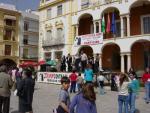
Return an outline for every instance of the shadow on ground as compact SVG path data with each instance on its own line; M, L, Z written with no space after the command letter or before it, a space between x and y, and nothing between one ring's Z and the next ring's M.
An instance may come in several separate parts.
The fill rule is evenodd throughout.
M17 111L13 111L10 113L20 113Z

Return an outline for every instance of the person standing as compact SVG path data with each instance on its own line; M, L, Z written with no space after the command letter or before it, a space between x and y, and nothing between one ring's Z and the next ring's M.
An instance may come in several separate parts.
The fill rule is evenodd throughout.
M104 93L104 83L105 77L101 74L100 74L97 79L98 79L99 87L100 95L104 95L105 91Z
M82 72L84 72L85 66L86 68L88 58L86 54L82 51L81 52L81 60Z
M93 83L93 78L94 74L93 76L93 70L91 69L91 65L89 64L88 63L84 72L84 79L86 82L87 83Z
M81 73L79 73L77 78L77 82L78 92L80 92L82 88L82 85L84 81L82 75L81 77Z
M7 74L7 67L5 65L1 65L3 66L0 66L0 113L9 113L10 101L10 99L11 91L10 91L13 84L12 78L11 78L9 74Z
M35 83L33 79L32 78L32 70L28 68L26 68L25 70L24 68L22 75L23 79L19 82L17 89L18 90L17 94L19 97L19 112L21 113L30 112L28 113L33 113L32 106L33 96Z
M70 93L74 92L75 94L76 86L77 76L75 72L75 70L73 70L71 75L69 77L71 82Z
M68 89L70 85L70 81L68 77L65 76L61 78L61 85L62 85L61 89L59 93L59 105L56 111L58 112L56 113L69 113L70 98L68 91Z
M131 80L131 83L129 85L129 103L130 109L130 113L135 113L135 108L136 98L138 94L140 86L139 87L139 82L135 77L135 75L131 74L129 76Z
M68 67L68 72L71 72L72 70L72 58L70 54L69 53L66 59L66 60Z
M142 77L142 80L145 85L145 102L148 104L150 101L150 69L148 68L146 68L146 70Z
M118 109L118 113L128 113L128 98L129 94L128 91L128 87L129 83L130 83L128 78L126 74L122 73L118 76L120 77L119 80L118 85L117 83L118 87L118 107L119 105ZM123 107L124 109L126 111L123 111Z
M69 110L70 112L68 113L97 113L96 102L95 104L96 98L96 93L94 92L94 88L93 84L89 84L85 83L84 85L83 83L82 90L82 91L75 95L72 100L70 106Z

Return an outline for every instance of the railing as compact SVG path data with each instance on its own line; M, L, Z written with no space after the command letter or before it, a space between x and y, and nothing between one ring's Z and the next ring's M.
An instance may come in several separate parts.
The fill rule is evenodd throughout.
M65 42L63 37L58 37L60 38L54 38L54 40L43 40L42 43L43 46L51 46L60 45L64 45L65 43Z

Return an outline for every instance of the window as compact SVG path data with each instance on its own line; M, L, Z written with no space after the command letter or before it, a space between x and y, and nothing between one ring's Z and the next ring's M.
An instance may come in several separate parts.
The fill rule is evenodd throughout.
M11 40L11 38L12 30L10 29L6 29L5 32L4 40Z
M5 21L6 25L11 26L15 26L16 24L16 20L6 19Z
M29 27L29 23L28 22L24 22L24 31L28 31Z
M96 33L99 33L99 24L100 23L96 22Z
M28 35L24 35L23 44L28 44Z
M116 37L120 37L121 35L121 26L120 21L116 21Z
M60 6L57 6L57 16L62 15L62 5L58 5Z
M25 48L23 50L23 58L28 58L28 50L29 49Z
M11 55L11 45L5 45L5 55Z
M46 61L51 60L51 52L45 52L44 55L44 57Z
M143 23L142 27L144 28L142 29L144 34L149 34L150 32L150 15L148 16L143 16L142 21L143 19L142 23L143 21L142 25Z
M61 59L62 57L62 51L56 51L55 54L55 59Z
M47 19L50 19L51 17L51 8L47 9Z
M62 28L58 28L57 31L57 39L62 39L63 37L63 29Z
M48 41L52 40L52 31L50 30L48 30L46 36L46 41Z
M81 8L83 9L89 7L89 0L82 0L81 3Z

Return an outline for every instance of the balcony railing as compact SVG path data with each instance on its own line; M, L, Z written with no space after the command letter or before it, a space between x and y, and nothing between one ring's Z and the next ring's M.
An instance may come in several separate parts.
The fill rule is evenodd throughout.
M42 43L43 46L51 46L64 45L65 44L64 37L58 37L56 38L52 38L52 40L48 40L47 38L47 40L43 40Z
M49 40L43 40L42 45L45 46L51 46L64 45L65 43L66 42L56 40L53 44L53 41Z

